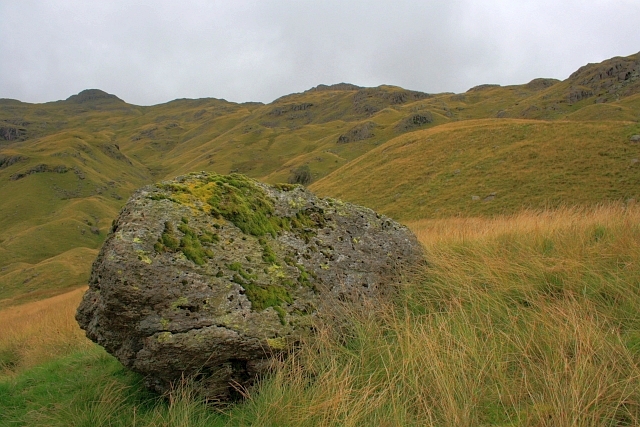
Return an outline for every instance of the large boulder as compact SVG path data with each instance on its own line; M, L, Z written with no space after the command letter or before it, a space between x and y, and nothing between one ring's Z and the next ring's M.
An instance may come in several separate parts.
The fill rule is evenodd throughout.
M102 346L129 368L144 375L149 387L162 392L183 376L195 377L208 396L223 399L233 397L238 386L248 386L259 375L268 369L270 358L289 349L304 336L311 334L316 317L338 300L352 304L379 297L402 281L403 277L422 256L419 243L406 228L369 209L330 199L320 199L298 185L269 186L235 174L225 176L200 172L142 188L131 197L113 224L112 230L93 265L89 288L75 316L88 337Z

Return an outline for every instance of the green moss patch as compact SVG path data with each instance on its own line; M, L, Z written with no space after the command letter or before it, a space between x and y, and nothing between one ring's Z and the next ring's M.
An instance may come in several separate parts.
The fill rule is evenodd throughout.
M282 303L293 304L293 299L289 293L283 286L275 285L260 286L252 282L243 285L247 298L251 301L253 310L261 311L270 307L273 307L278 314L280 321L284 324L286 312L282 307Z
M241 263L234 262L226 266L231 270L235 272L232 277L232 281L240 285L245 289L245 293L252 305L253 310L260 311L272 307L277 312L281 322L285 324L286 311L282 306L283 303L291 304L293 300L289 292L283 284L288 283L292 285L292 282L285 277L287 276L277 277L280 283L273 283L265 286L255 283L257 275L253 274L251 269L245 270ZM274 267L278 269L281 267Z
M269 234L275 237L279 229L277 220L273 217L274 209L273 201L269 198L267 194L254 184L252 180L242 175L234 174L228 176L214 175L209 179L216 184L215 190L208 200L213 215L227 219L247 234L259 237Z
M233 174L226 176L214 174L192 174L178 184L174 183L160 184L160 188L171 193L166 197L177 200L180 204L210 213L214 218L223 219L232 223L246 235L255 237L262 250L262 261L269 266L279 267L288 264L297 268L299 272L298 277L272 277L268 285L258 283L258 276L250 269L245 269L239 261L228 264L227 268L232 272L231 281L243 287L254 310L260 311L273 306L283 323L286 315L283 305L293 302L289 289L297 285L312 286L312 275L291 259L282 262L268 237L275 238L283 232L292 232L308 242L316 233L317 228L325 225L323 211L304 209L306 202L303 197L297 197L292 206L292 215L282 217L275 214L275 205L268 193L251 179L239 174ZM190 225L188 218L183 217L176 230L170 223L165 224L165 230L155 246L157 252L170 251L180 251L195 264L202 265L214 254L206 247L218 242L220 238L216 233L195 231ZM293 191L299 186L284 184L275 187L282 191ZM213 226L218 229L220 225L213 220ZM219 270L215 277L222 277L223 273Z
M249 272L245 271L241 264L237 262L235 262L227 266L229 269L238 273L242 278L243 279L247 281L251 281L257 279L257 276L254 274L250 274Z
M300 284L304 286L312 287L311 278L315 278L315 273L306 271L305 267L301 264L296 263L295 265L298 269L300 273L298 279L297 279Z
M263 254L262 258L264 262L271 264L274 264L279 265L279 263L277 257L275 253L271 248L266 240L267 239L262 239L262 238L258 241L263 250Z
M158 252L174 251L178 248L180 243L179 239L175 236L175 230L173 226L170 222L165 222L164 230L162 234L154 246L154 249Z
M243 233L257 237L269 235L275 238L281 231L298 231L324 225L324 219L321 213L315 212L309 213L301 210L291 217L280 217L274 215L274 203L266 192L251 179L243 175L237 174L226 175L209 174L206 179L196 179L185 184L163 184L161 188L174 192L174 196L182 203L196 206L187 199L194 198L206 203L210 212L214 217L226 219L240 229ZM294 185L282 184L275 187L283 191L291 191L298 187ZM304 200L300 199L300 208L304 204Z
M167 252L175 252L179 250L184 254L186 258L198 265L204 265L206 261L214 256L213 251L203 246L202 243L210 243L216 240L212 233L206 233L199 235L188 226L184 220L178 227L178 230L184 234L182 238L178 239L174 227L170 222L166 222L164 230L158 241L155 243L154 248L158 253Z
M280 183L276 183L278 184L274 184L274 187L281 191L287 191L285 192L291 191L299 187L299 185L298 184Z

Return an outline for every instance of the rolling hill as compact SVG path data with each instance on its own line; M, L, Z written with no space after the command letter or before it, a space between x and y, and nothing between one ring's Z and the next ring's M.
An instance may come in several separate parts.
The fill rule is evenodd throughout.
M282 97L269 104L253 103L238 104L218 99L182 99L147 107L128 104L116 96L91 88L62 101L35 105L7 99L0 99L0 308L53 295L86 283L92 262L114 218L128 196L139 186L195 170L242 173L269 183L287 181L298 167L308 166L313 178L312 189L323 195L338 197L374 208L401 220L457 215L472 216L514 212L525 207L596 204L608 200L638 199L640 145L630 139L640 132L640 53L583 66L566 80L536 79L526 84L510 86L482 85L461 94L428 94L390 86L365 88L349 84L321 85L307 91Z

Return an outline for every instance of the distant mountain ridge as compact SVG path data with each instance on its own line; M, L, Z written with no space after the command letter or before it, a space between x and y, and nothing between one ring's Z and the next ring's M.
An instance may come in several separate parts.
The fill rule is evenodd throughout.
M628 138L640 132L640 53L583 66L564 81L540 78L518 86L481 85L462 93L429 94L391 86L368 88L346 83L319 85L304 92L284 96L271 103L235 103L220 99L180 99L153 106L135 106L99 89L87 89L62 101L34 104L0 98L0 306L40 298L86 282L90 264L110 228L110 223L129 195L139 186L189 172L203 170L226 174L236 172L271 183L295 179L294 171L307 167L314 181L310 186L325 195L338 196L377 208L402 220L435 215L489 215L526 206L539 207L550 201L585 203L636 198L638 146ZM493 193L496 203L470 204L472 195L483 200ZM542 150L558 150L567 145L563 155L549 156ZM524 177L553 176L552 183ZM571 157L571 146L580 147L580 156Z

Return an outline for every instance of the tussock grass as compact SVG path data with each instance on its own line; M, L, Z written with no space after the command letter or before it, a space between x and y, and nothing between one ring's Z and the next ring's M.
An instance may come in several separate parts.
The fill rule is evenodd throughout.
M592 206L568 206L557 209L528 209L509 215L497 216L492 218L480 217L461 217L426 219L410 222L406 224L428 250L441 247L469 242L477 242L507 235L527 235L534 238L563 237L563 241L577 240L571 243L584 243L582 237L574 233L592 230L596 227L612 228L619 234L624 229L633 229L640 218L640 206L617 203L609 203Z
M188 384L178 387L166 401L156 399L143 390L138 377L127 372L105 353L92 350L68 362L71 374L61 374L51 366L46 368L60 376L57 380L33 379L38 370L31 369L13 377L11 384L0 380L0 386L24 400L37 401L34 383L50 381L53 389L74 374L74 391L63 403L42 405L16 418L47 421L46 425L63 425L71 420L76 425L201 426L456 426L632 426L640 424L640 222L640 207L608 205L589 208L565 208L553 211L527 211L503 217L422 220L410 224L426 248L428 266L414 273L412 283L401 290L397 300L349 313L349 323L337 329L321 326L316 340L280 362L272 374L246 393L244 403L226 407L209 407L197 399Z
M535 426L637 425L640 421L640 350L638 344L640 293L640 247L640 210L611 205L594 208L525 213L491 219L426 220L411 224L425 245L430 265L405 292L399 303L355 313L348 338L325 331L314 345L286 361L270 381L264 382L248 404L252 425L392 426L419 425L512 425Z
M86 337L74 319L76 309L86 288L81 288L55 297L10 308L0 311L0 375L14 374L60 356L65 355L77 350L86 349L93 345Z

